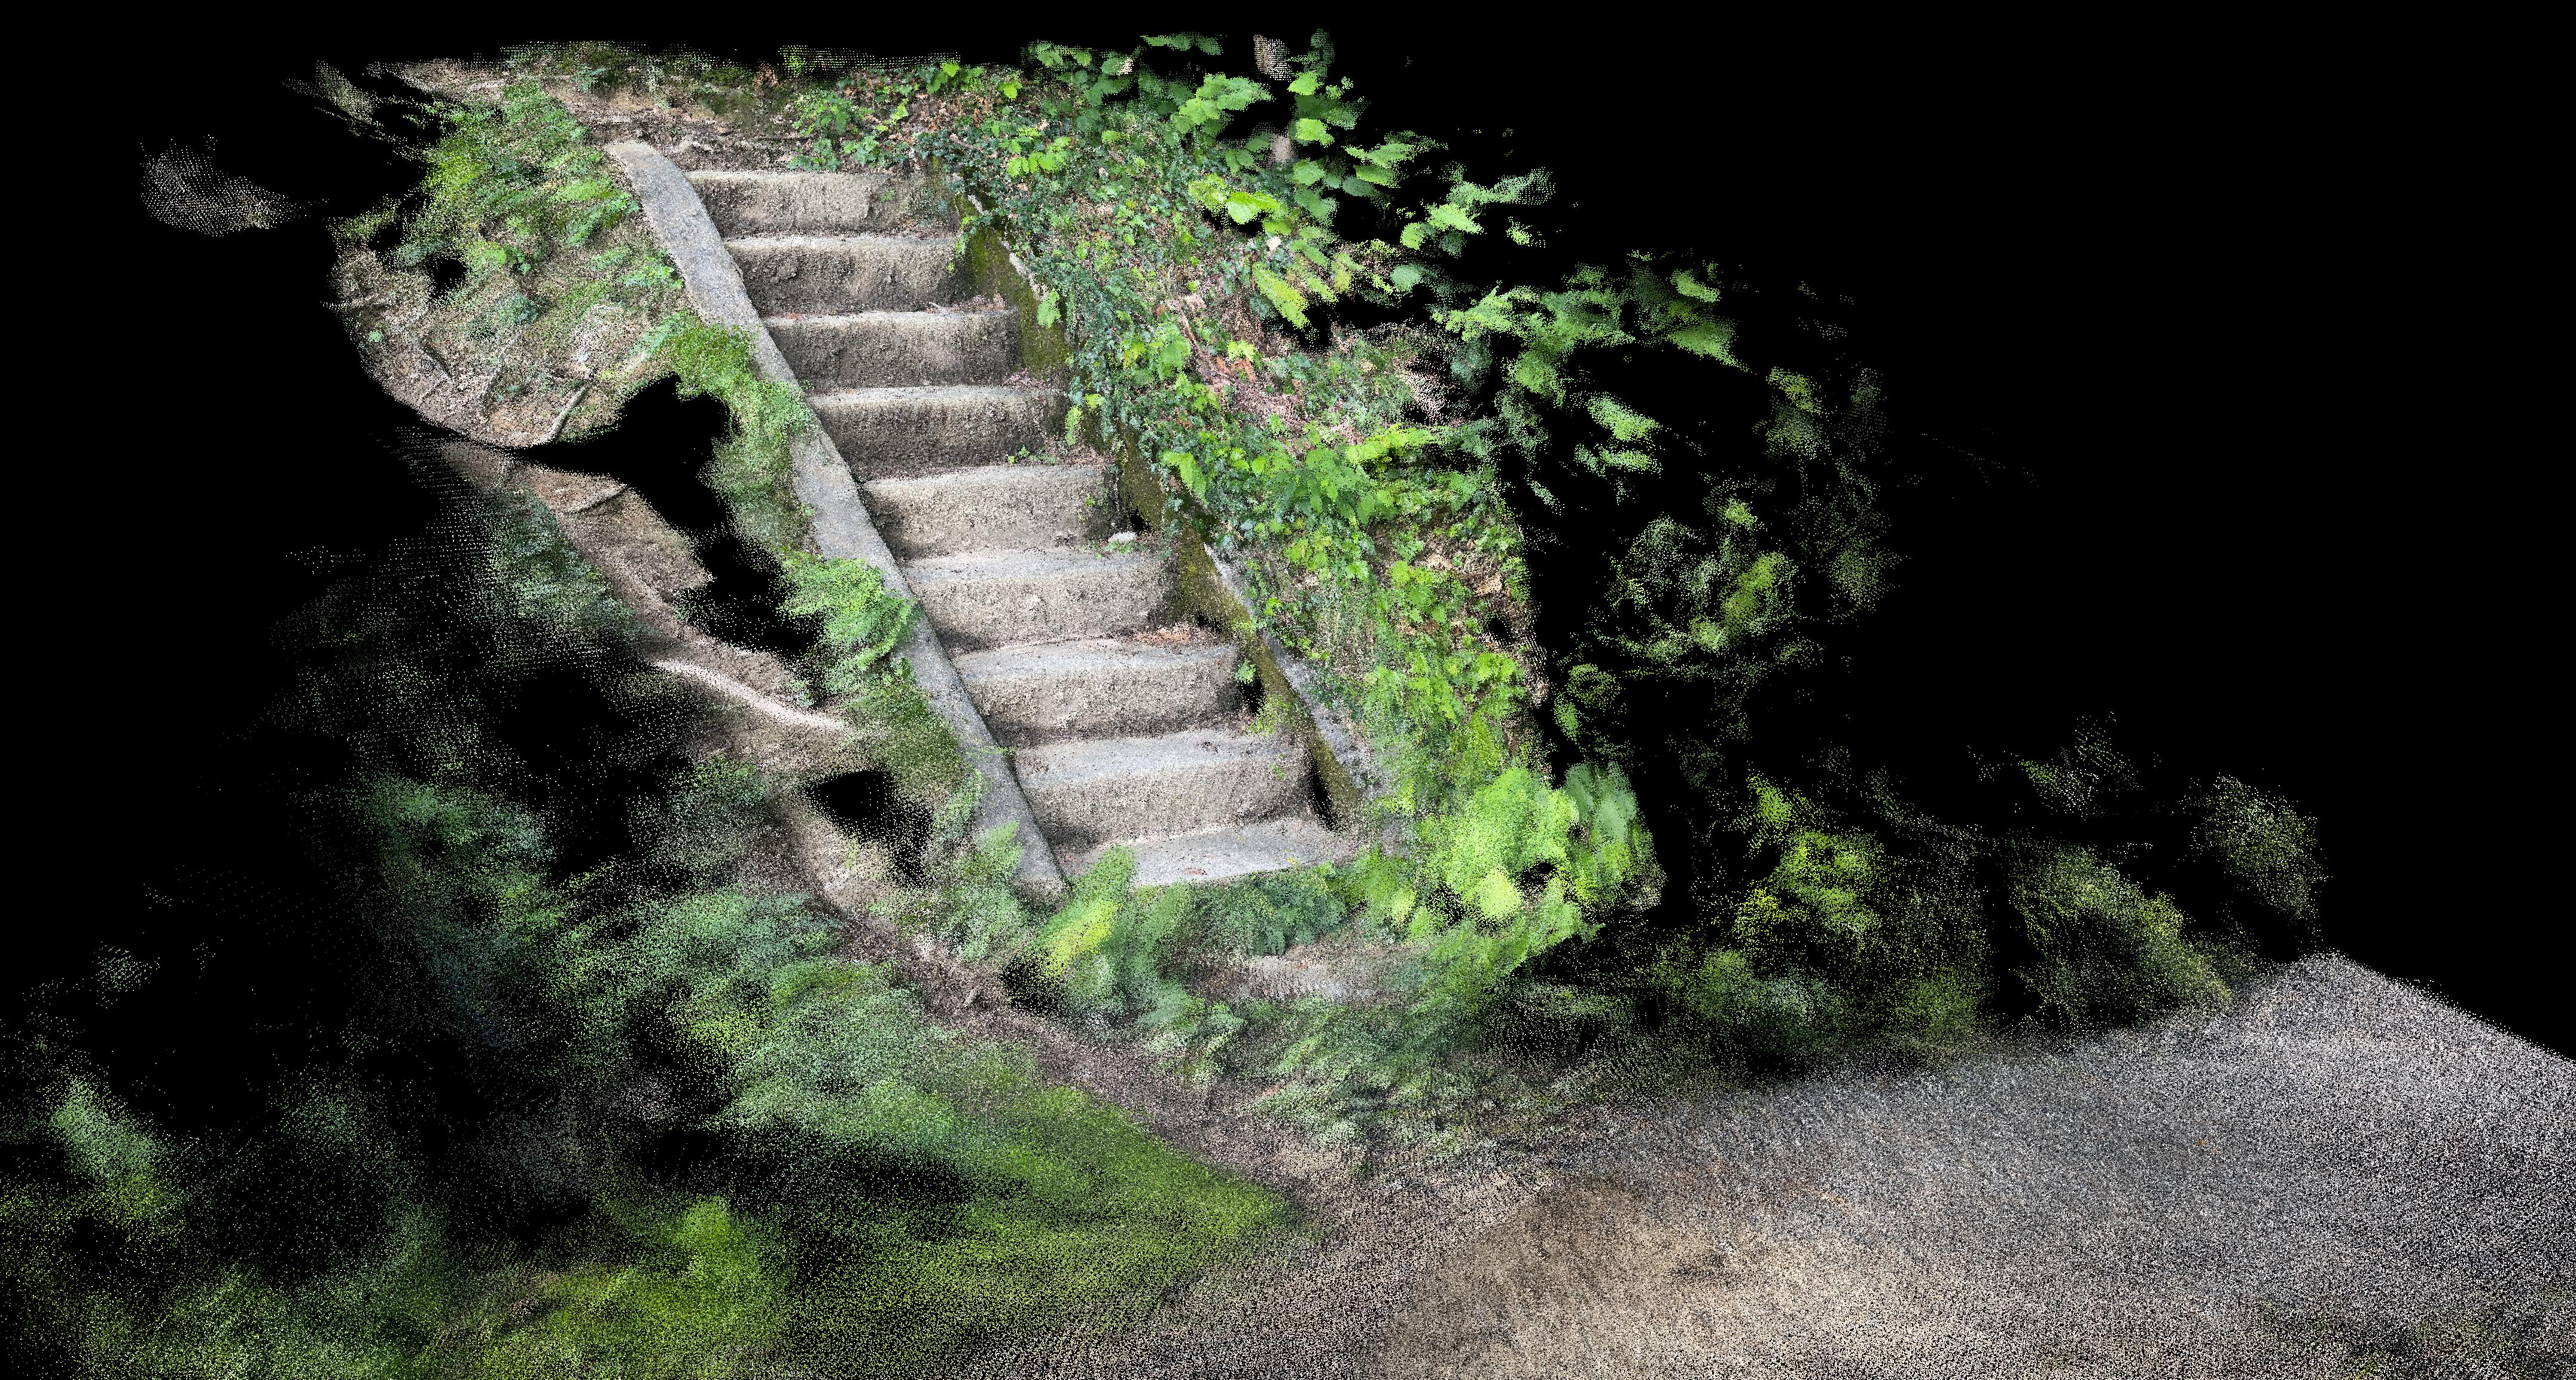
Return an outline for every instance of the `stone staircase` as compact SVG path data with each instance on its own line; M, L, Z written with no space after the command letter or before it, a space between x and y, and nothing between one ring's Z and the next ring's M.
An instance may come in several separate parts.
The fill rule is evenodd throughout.
M1153 538L1110 529L1121 505L1102 457L1049 445L1064 420L1064 395L1021 378L1018 314L973 292L951 263L956 223L947 197L924 181L869 173L698 172L687 174L767 329L858 483L870 514L995 741L1011 749L1016 780L1066 875L1077 875L1114 843L1135 849L1140 884L1211 880L1326 860L1344 849L1316 817L1309 758L1290 734L1248 732L1236 647L1181 616L1171 555Z

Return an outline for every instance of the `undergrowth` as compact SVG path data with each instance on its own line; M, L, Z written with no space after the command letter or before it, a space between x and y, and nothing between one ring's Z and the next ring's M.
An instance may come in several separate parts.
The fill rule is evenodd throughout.
M768 785L754 767L703 748L686 695L634 681L634 625L528 498L473 495L423 461L449 515L341 581L280 631L298 666L290 692L235 757L304 763L280 776L230 777L234 805L303 821L304 856L222 853L221 867L270 869L230 888L183 889L202 932L232 935L279 904L357 920L360 931L325 930L341 995L305 1005L319 1025L274 1068L251 1071L252 1103L228 1119L135 1105L138 1071L90 1056L78 1031L44 1028L14 1051L1 1214L16 1309L57 1361L97 1374L702 1375L773 1369L912 1374L980 1336L1130 1310L1263 1239L1287 1221L1278 1197L1182 1157L1088 1094L1041 1081L1028 1055L935 1027L884 968L841 956L839 923L758 881ZM66 982L116 998L172 979L171 962L119 953Z
M1542 240L1543 174L1471 177L1421 133L1374 130L1322 38L1253 79L1207 68L1217 42L1173 34L1121 53L1032 44L1025 68L871 66L805 49L752 71L592 44L522 50L497 103L436 109L420 192L344 226L344 304L366 349L409 329L453 358L499 361L479 405L594 424L651 377L724 402L733 423L706 476L818 636L801 668L935 820L926 881L887 908L1066 1018L1132 1031L1187 1077L1264 1081L1267 1109L1325 1140L1438 1158L1484 1151L1661 1058L1776 1071L1861 1050L1946 1058L2021 1020L2079 1028L2211 999L2315 929L2316 822L2230 777L2163 791L2093 733L2055 756L2006 754L1937 810L1892 771L1779 727L1844 623L1875 608L1896 566L1883 495L1902 467L1881 379L1834 334L1831 306L1697 254L1655 252L1524 282L1509 248ZM19 1307L74 1361L137 1373L716 1374L752 1368L917 1371L975 1338L1081 1315L1117 1317L1267 1238L1287 1217L1277 1198L1187 1161L1093 1099L1039 1081L1026 1055L939 1030L882 968L844 958L808 904L752 882L766 784L748 766L636 744L616 781L506 729L513 681L553 667L600 724L679 723L682 701L609 674L634 659L621 613L534 509L494 501L466 572L415 551L400 579L339 587L288 634L309 664L276 721L343 754L286 795L370 935L349 1006L230 1123L140 1110L135 1074L94 1062L61 1030L20 1051L4 1216ZM1207 887L1141 888L1115 848L1046 916L1011 891L1013 839L964 837L976 781L896 654L916 613L862 566L813 558L787 477L804 401L753 369L748 340L688 315L614 177L544 81L792 116L813 168L908 162L958 175L1031 268L1041 328L1062 328L1075 403L1068 436L1110 449L1162 511L1244 568L1258 626L1314 661L1386 770L1381 846L1352 863ZM1552 666L1530 643L1530 522L1570 508L1603 515L1605 575ZM1301 947L1365 955L1366 995L1273 1001L1218 991L1233 964ZM1651 379L1722 399L1732 433L1668 421ZM1677 772L1691 790L1651 823L1635 782ZM151 980L112 954L76 981L107 994ZM411 1081L360 1076L355 1049L405 1050ZM405 578L469 591L447 605L390 596ZM393 134L393 115L351 95L342 107ZM298 1224L276 1202L330 1205Z
M1930 807L1835 745L1801 739L1774 706L1829 666L1832 630L1876 609L1897 564L1884 495L1910 457L1891 437L1885 387L1821 300L1696 253L1655 251L1530 282L1511 255L1544 240L1546 174L1473 175L1420 132L1375 130L1322 35L1251 78L1208 64L1222 45L1201 35L1165 35L1122 53L1033 43L1022 68L871 64L801 49L760 96L805 138L804 167L902 164L956 174L982 203L961 232L1005 235L1030 271L1039 328L1063 331L1074 404L1067 429L1144 472L1164 511L1244 569L1258 625L1323 670L1322 694L1352 714L1389 781L1371 809L1389 844L1322 883L1352 927L1409 954L1400 999L1355 1012L1190 997L1180 979L1212 949L1205 904L1129 890L1114 854L1052 918L1013 910L991 857L969 852L902 911L1076 1016L1127 1023L1201 1074L1254 1050L1328 1121L1398 1138L1446 1134L1362 1110L1426 1106L1428 1083L1509 1080L1647 1040L1745 1067L1787 1067L1862 1049L1941 1058L2022 1019L2080 1027L2210 998L2313 931L2314 821L2241 783L2153 789L2104 747L2083 809L2029 775L2038 803L1994 797ZM1550 667L1529 643L1526 513L1597 513L1615 535L1593 605ZM1677 825L1687 891L1672 893L1630 778L1640 770L1688 782ZM1710 395L1742 431L1666 422L1648 400ZM524 71L563 72L571 50L528 49Z

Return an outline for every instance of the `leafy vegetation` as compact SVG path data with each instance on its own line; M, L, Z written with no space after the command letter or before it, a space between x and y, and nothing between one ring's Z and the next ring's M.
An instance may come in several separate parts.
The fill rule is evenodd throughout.
M1375 132L1322 37L1255 80L1202 65L1221 45L1177 34L1119 53L1035 43L1023 71L940 63L900 69L803 52L770 98L796 117L810 167L926 159L959 175L1029 269L1041 326L1064 330L1075 403L1068 433L1114 450L1165 511L1244 567L1262 627L1317 662L1394 777L1377 806L1395 844L1321 884L1354 923L1410 954L1405 1001L1371 1012L1311 1013L1190 998L1177 980L1216 942L1199 901L1129 894L1114 858L1052 919L1012 915L967 861L906 911L1072 1013L1128 1021L1204 1073L1277 1037L1265 1076L1284 1075L1338 1124L1417 1070L1509 1082L1515 1048L1606 1051L1636 1038L1769 1065L1864 1047L1938 1056L2023 1017L2076 1026L2218 995L2261 954L2292 951L2313 932L2314 822L2239 783L2150 786L2098 741L2095 764L2016 771L2029 795L1985 769L1965 788L1884 745L1822 738L1793 708L1829 686L1838 631L1877 608L1899 564L1888 496L1912 481L1882 380L1822 298L1694 253L1652 252L1525 282L1511 254L1544 241L1545 173L1474 178L1418 132ZM1577 521L1610 541L1545 675L1532 647L1527 525ZM2096 784L2091 806L2059 808L2076 776ZM1715 422L1668 421L1679 398Z
M535 82L511 86L495 104L422 107L375 99L337 78L328 87L340 110L375 137L419 150L426 172L418 188L337 226L343 250L334 271L349 329L392 372L406 342L453 386L440 400L522 442L581 435L613 420L624 399L669 371L653 330L674 310L679 279L634 215L636 204L578 123Z
M388 1375L720 1374L752 1364L903 1374L987 1333L1133 1307L1284 1223L1278 1199L1179 1156L1088 1095L1039 1081L1027 1055L933 1027L883 969L837 955L838 925L760 882L767 786L754 769L702 747L689 700L639 681L628 619L528 499L475 496L428 468L441 511L425 530L336 583L281 633L297 668L265 726L223 763L262 849L213 853L246 879L201 890L170 884L211 933L239 934L243 918L312 912L341 985L304 1002L290 1044L230 1116L141 1111L126 1092L141 1077L71 1029L42 1030L15 1056L5 1216L20 1307L60 1361L111 1374L299 1373L299 1367ZM145 1000L171 964L123 955L72 982L109 999ZM280 857L277 819L303 820L308 855Z
M942 63L887 69L798 48L771 71L588 44L525 50L498 102L435 111L421 189L344 225L343 290L369 348L406 329L584 427L653 377L723 402L733 423L705 475L817 640L801 667L934 821L920 876L887 910L1063 1017L1133 1030L1185 1077L1262 1079L1267 1109L1322 1139L1440 1157L1485 1150L1603 1085L1681 1061L1779 1069L1862 1049L1943 1058L2020 1019L2082 1027L2221 996L2257 962L2313 939L2321 884L2316 821L2238 780L2162 781L2088 726L2055 755L2003 753L1959 780L1798 710L1831 672L1836 632L1877 608L1899 565L1888 495L1908 478L1890 392L1817 297L1696 254L1646 253L1529 282L1512 253L1544 241L1542 173L1473 179L1424 134L1374 131L1322 37L1259 81L1207 68L1215 41L1175 34L1122 53L1033 44L1025 71ZM976 1338L1080 1314L1114 1319L1279 1229L1279 1200L1180 1157L1095 1100L1039 1080L1027 1056L938 1029L884 969L836 954L833 926L769 885L766 781L701 744L686 700L633 670L629 620L532 505L443 492L435 534L385 555L291 619L292 689L226 764L261 802L255 838L312 841L230 891L174 869L162 889L208 931L320 944L350 977L270 1022L249 1093L217 1113L154 1102L138 1069L66 1024L23 1041L8 1111L5 1221L16 1304L58 1360L139 1373L721 1374L753 1367L916 1372ZM1011 891L1013 839L963 837L976 780L895 654L917 612L863 565L813 558L785 476L804 401L754 369L748 340L690 316L607 167L541 79L791 118L811 168L929 159L961 177L1032 270L1041 327L1062 327L1075 400L1068 436L1115 451L1138 495L1245 569L1259 626L1315 661L1392 775L1374 820L1390 842L1354 863L1212 886L1140 889L1115 849L1043 917ZM1208 997L1212 968L1305 944L1367 954L1369 984L1346 1000ZM1535 566L1573 557L1541 541L1573 516L1610 534L1548 660L1533 647ZM107 950L61 986L98 1012L172 980L173 958ZM349 96L351 116L397 138L392 110Z

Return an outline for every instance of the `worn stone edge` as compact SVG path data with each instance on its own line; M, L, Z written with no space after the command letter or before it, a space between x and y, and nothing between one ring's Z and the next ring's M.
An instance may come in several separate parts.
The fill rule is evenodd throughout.
M1184 600L1234 635L1264 680L1265 693L1296 705L1297 728L1322 779L1341 832L1359 841L1372 834L1367 806L1384 795L1386 773L1340 710L1321 695L1318 670L1259 627L1241 570L1208 547L1190 524L1165 522L1160 491L1135 492L1148 476L1129 437L1102 436L1099 443L1116 459L1127 504L1171 543ZM978 292L1007 300L1019 315L1022 366L1051 387L1066 388L1070 349L1062 322L1040 324L1037 292L1024 264L991 227L966 235L960 253ZM986 210L973 192L959 191L957 201L960 223Z
M701 200L682 172L649 144L631 140L605 146L633 183L652 231L679 270L692 304L703 319L745 329L764 377L794 385L797 381L749 300L736 267ZM1007 823L1015 825L1021 852L1016 880L1023 890L1050 901L1067 890L1058 862L1019 786L1010 760L968 698L953 665L926 618L916 620L900 649L927 701L956 734L962 750L986 782L971 826L978 835ZM822 557L863 560L883 573L886 588L908 599L914 594L865 507L857 483L837 448L819 427L811 427L791 442L795 496L810 510L811 542Z

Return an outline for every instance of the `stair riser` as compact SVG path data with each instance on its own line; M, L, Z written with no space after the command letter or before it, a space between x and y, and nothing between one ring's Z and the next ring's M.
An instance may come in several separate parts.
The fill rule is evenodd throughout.
M1075 739L1158 734L1209 723L1233 713L1242 701L1230 658L1181 664L1105 665L1035 674L965 678L966 692L999 742L1013 747Z
M998 383L1017 369L1017 317L1010 312L946 314L894 314L771 321L769 332L800 381L809 389Z
M954 225L953 210L944 196L919 179L889 179L881 174L699 172L688 177L722 236L854 233L891 230L925 224Z
M1175 598L1174 582L1167 562L1103 564L1099 569L1026 576L961 579L915 584L916 598L945 645L954 651L1084 638L1116 637L1164 622Z
M965 278L949 266L955 242L949 239L873 238L849 240L769 242L730 241L727 245L741 271L746 292L754 306L765 315L793 313L841 313L875 311L917 311L931 305L962 301L973 294Z
M1067 403L1061 395L1035 392L990 400L905 399L856 401L823 397L812 400L817 417L854 472L860 475L993 464L1024 449L1039 450L1062 424Z
M951 486L936 480L880 481L865 486L865 502L889 546L900 556L914 559L973 551L1054 547L1065 534L1078 541L1107 535L1110 509L1104 480L1099 471L1028 466L1024 483Z
M1205 766L1117 776L1096 776L1068 784L1050 783L1047 773L1022 767L1017 776L1038 822L1055 848L1070 851L1121 839L1181 833L1230 826L1295 810L1302 794L1296 758L1285 754L1213 761Z

